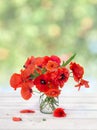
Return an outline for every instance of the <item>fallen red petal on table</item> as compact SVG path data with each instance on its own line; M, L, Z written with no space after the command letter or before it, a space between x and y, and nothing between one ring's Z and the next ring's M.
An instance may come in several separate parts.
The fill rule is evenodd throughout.
M22 118L18 117L13 117L12 120L15 121L22 121Z
M25 110L21 110L20 113L35 113L35 111L34 110L24 109Z

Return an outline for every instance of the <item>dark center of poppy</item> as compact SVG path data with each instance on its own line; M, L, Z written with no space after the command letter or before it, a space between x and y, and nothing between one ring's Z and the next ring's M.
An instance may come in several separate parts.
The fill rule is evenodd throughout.
M29 89L30 93L32 93L32 89L30 87Z
M46 84L46 81L44 80L39 81L42 83L40 84Z
M42 66L43 65L38 65L38 69L39 67L41 70Z
M60 77L61 80L65 79L65 75L63 74L61 74Z
M53 63L52 65L51 63L51 67L54 67Z

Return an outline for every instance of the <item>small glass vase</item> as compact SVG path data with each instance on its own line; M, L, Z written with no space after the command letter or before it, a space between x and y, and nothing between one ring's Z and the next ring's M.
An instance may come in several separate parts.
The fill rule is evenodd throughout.
M40 112L47 114L52 114L54 110L55 109L59 106L59 102L58 97L49 97L44 94L42 94L41 93L39 102L40 104Z

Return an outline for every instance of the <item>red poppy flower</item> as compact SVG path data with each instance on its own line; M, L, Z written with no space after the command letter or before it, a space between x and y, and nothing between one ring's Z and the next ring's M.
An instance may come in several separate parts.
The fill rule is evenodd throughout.
M48 61L48 62L46 66L47 71L56 71L58 67L58 64L56 62L52 61Z
M21 77L23 82L24 82L28 80L29 80L30 76L30 75L34 73L35 67L33 65L29 65L28 68L21 70Z
M60 90L58 89L49 89L45 94L50 97L58 97L60 93Z
M54 55L53 54L50 58L50 60L54 61L59 65L60 65L61 61L59 57Z
M33 94L32 90L33 89L29 87L29 84L25 83L22 84L21 92L21 96L26 100L30 99L32 96L32 92Z
M26 79L30 76L31 72L27 69L23 69L25 70L21 70L21 76L22 82L24 82L28 80Z
M89 83L88 85L89 82L83 79L81 79L81 81L76 85L75 86L75 87L79 87L78 89L79 91L82 85L83 87L83 85L87 88L89 88Z
M19 86L20 87L21 82L22 84L21 74L14 73L11 77L10 79L10 83L11 87L12 87L16 90Z
M60 85L56 84L55 79L56 77L55 72L53 72L47 71L45 74L45 75L47 78L47 80L48 84L47 84L49 89L52 89L50 88L54 89L58 89L60 87L58 86Z
M31 64L33 63L35 59L34 56L32 56L28 58L25 63L24 66L26 68Z
M84 71L83 67L78 64L71 62L70 65L70 69L72 70L74 79L77 83L80 79L82 79L84 72Z
M15 121L22 121L22 118L18 117L13 117L12 120Z
M53 112L53 116L56 117L66 117L66 113L65 113L63 108L56 108Z
M43 61L44 61L43 57L37 57L36 59L35 57L35 62L34 63L36 67L38 67L42 68L43 66Z
M33 78L31 77L32 71L34 71L34 70L32 70L32 68L29 68L30 67L30 64L29 67L27 69L21 70L21 78L22 78L22 83L25 83L26 82L29 83L30 86L33 86L34 84L33 84ZM31 70L30 70L31 69Z
M48 77L45 75L43 74L39 76L34 80L34 84L35 84L37 89L41 92L47 92L49 90L48 81Z
M58 68L58 70L56 72L52 73L52 75L51 76L57 86L63 87L64 83L66 83L69 77L69 70L67 68L63 67L64 68Z
M24 109L25 110L21 110L20 113L35 113L35 111L34 110Z
M43 60L44 68L45 66L48 62L50 59L50 57L48 56L44 56Z

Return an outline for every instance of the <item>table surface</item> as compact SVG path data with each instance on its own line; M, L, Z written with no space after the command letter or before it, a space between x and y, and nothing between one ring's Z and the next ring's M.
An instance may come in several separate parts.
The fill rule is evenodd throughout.
M67 113L67 117L65 118L56 118L51 114L46 114L40 113L39 108L39 96L35 96L35 94L31 99L27 101L23 100L17 92L10 92L8 93L0 93L0 130L97 130L97 95L95 94L79 94L69 94L61 95L59 101L60 99L60 107L64 108L66 113ZM24 114L20 113L20 109L21 111L23 109L32 109L36 112L31 114L32 113ZM18 122L14 122L11 118L15 116L17 117L17 116L22 118L22 121ZM43 119L46 119L44 122Z

